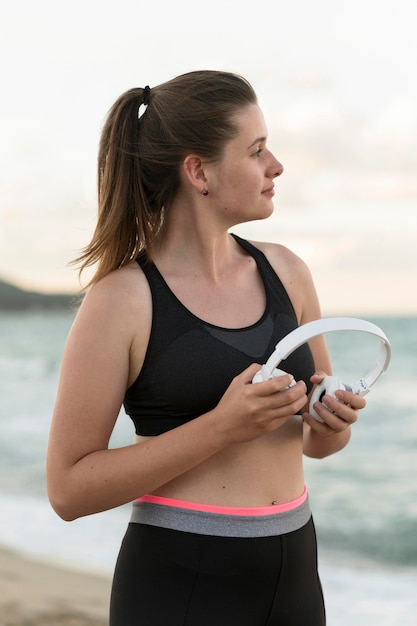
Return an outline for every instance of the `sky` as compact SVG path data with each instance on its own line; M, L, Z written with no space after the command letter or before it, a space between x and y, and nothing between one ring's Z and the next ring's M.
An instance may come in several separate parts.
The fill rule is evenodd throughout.
M213 0L202 4L185 0L134 0L73 0L70 4L44 0L2 1L0 8L1 97L0 102L0 277L26 288L52 292L76 291L79 287L77 271L67 265L91 238L96 216L96 156L101 127L108 109L120 94L133 86L156 85L186 71L208 68L235 71L249 79L256 91L268 125L269 146L286 168L276 187L274 216L263 222L251 222L233 230L252 239L276 241L289 247L306 261L312 271L324 314L417 315L417 71L417 3L413 0L351 0L348 4L331 0L272 0L244 3L239 0Z

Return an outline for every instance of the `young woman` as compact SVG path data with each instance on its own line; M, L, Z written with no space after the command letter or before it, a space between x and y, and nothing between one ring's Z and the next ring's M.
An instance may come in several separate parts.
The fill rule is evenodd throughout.
M322 458L344 448L364 399L346 391L337 392L338 399L326 396L314 406L324 422L317 421L307 412L309 392L331 369L324 339L320 336L300 348L281 365L288 374L253 385L251 380L282 337L299 325L320 317L320 308L309 269L298 257L281 245L246 241L229 232L236 224L269 217L273 211L274 184L284 169L267 147L267 129L253 89L241 76L219 71L195 71L157 86L133 89L122 95L112 107L103 130L99 154L99 214L95 234L79 260L82 268L95 264L97 269L68 336L48 449L48 488L52 506L63 519L71 520L133 501L132 515L116 566L110 609L110 626L321 626L326 622L317 565L315 533L303 477L302 454ZM109 440L122 404L135 425L136 439L130 446L109 450Z

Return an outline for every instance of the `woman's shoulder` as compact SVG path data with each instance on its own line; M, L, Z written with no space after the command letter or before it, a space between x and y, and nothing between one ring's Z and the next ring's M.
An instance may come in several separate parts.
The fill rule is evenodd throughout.
M152 315L152 300L148 283L139 265L134 261L125 266L111 272L92 285L85 294L76 317L93 319L102 324L110 323L114 327L120 325L127 327L131 321L140 319L144 321Z
M137 297L143 299L146 295L149 289L147 280L140 266L135 260L126 265L111 272L93 284L88 290L85 295L84 300L99 300L105 302L108 306L128 305L131 300Z
M287 247L278 243L254 241L250 240L249 242L264 254L275 271L280 275L284 273L295 273L301 277L310 278L310 271L305 261L293 251Z

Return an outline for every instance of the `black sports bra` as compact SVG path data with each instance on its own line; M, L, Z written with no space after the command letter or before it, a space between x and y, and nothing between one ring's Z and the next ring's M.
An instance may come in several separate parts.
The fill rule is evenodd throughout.
M145 262L141 257L137 259L149 283L152 295L153 315L151 332L143 367L138 377L125 394L124 409L133 421L138 435L154 436L175 428L211 410L217 405L233 378L254 362L264 363L272 353L279 340L298 326L296 316L288 295L279 278L262 252L247 241L233 234L236 241L255 259L264 284L266 295L266 308L260 320L249 327L234 329L227 329L210 324L198 318L183 305L170 289L154 264ZM295 380L304 380L309 392L311 388L310 377L314 372L314 364L310 348L305 344L296 350L280 367L294 376Z

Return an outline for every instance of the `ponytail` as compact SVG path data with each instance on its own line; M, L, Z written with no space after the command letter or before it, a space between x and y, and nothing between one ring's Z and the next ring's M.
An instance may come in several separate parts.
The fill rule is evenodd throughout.
M80 264L80 273L89 266L97 264L96 274L87 286L98 281L112 271L125 265L144 250L153 250L154 234L160 230L159 216L152 212L143 187L140 163L137 154L140 149L140 130L141 120L138 119L139 107L144 105L143 101L144 89L132 89L119 98L110 110L101 134L98 159L98 218L94 234L89 245L85 247L82 253L73 263Z

